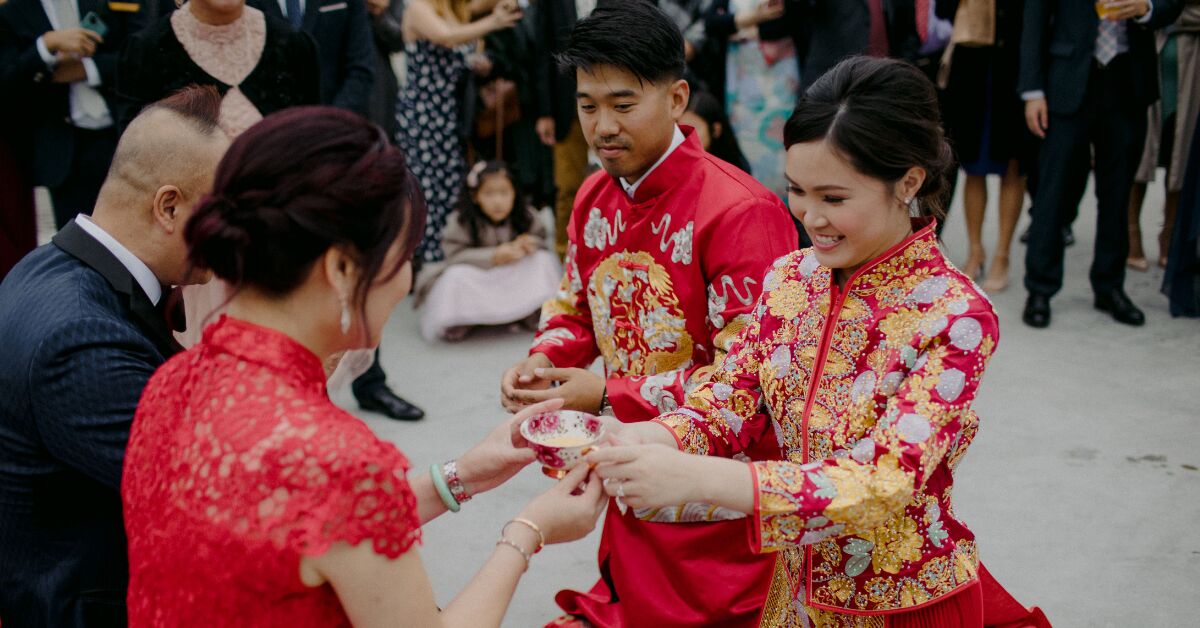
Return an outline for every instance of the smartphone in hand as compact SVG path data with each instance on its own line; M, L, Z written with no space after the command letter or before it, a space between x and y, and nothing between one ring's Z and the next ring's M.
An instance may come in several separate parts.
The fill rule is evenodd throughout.
M94 32L103 38L107 35L108 29L107 25L99 16L96 12L92 11L87 13L80 21L80 26L85 29L90 30Z

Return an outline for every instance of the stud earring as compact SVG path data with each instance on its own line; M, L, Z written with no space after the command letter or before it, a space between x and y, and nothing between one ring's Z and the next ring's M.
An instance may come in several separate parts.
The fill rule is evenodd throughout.
M351 325L351 316L349 308L344 298L341 301L342 308L340 322L340 328L343 335L347 334Z

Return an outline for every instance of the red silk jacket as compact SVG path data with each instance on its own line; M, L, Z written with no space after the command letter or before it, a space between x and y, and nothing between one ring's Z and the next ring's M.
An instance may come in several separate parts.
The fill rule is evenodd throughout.
M764 280L764 289L748 327L710 380L688 396L686 407L658 419L674 431L684 451L730 457L773 431L785 460L752 462L756 491L752 546L763 552L782 550L763 623L802 626L801 612L819 626L843 626L876 615L912 609L937 601L977 579L977 558L973 534L954 515L951 502L953 470L977 431L977 418L969 406L998 338L997 318L990 303L969 279L949 264L939 250L932 224L917 225L915 234L855 273L841 290L811 250L799 251L777 261Z

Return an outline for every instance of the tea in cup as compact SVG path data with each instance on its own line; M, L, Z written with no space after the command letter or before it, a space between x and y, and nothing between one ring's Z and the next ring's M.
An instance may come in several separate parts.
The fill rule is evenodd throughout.
M520 427L521 434L529 443L543 466L543 472L548 476L559 479L580 463L587 454L593 450L603 435L603 424L596 416L582 412L562 410L534 415L525 420Z

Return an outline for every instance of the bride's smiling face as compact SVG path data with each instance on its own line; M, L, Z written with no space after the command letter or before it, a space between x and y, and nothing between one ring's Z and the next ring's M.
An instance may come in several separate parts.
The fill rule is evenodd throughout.
M918 168L913 169L896 183L882 181L859 172L824 140L794 144L786 152L786 174L788 181L788 202L791 212L802 224L813 244L818 261L824 266L835 270L843 281L861 267L903 240L912 232L906 202L924 181L924 171Z

